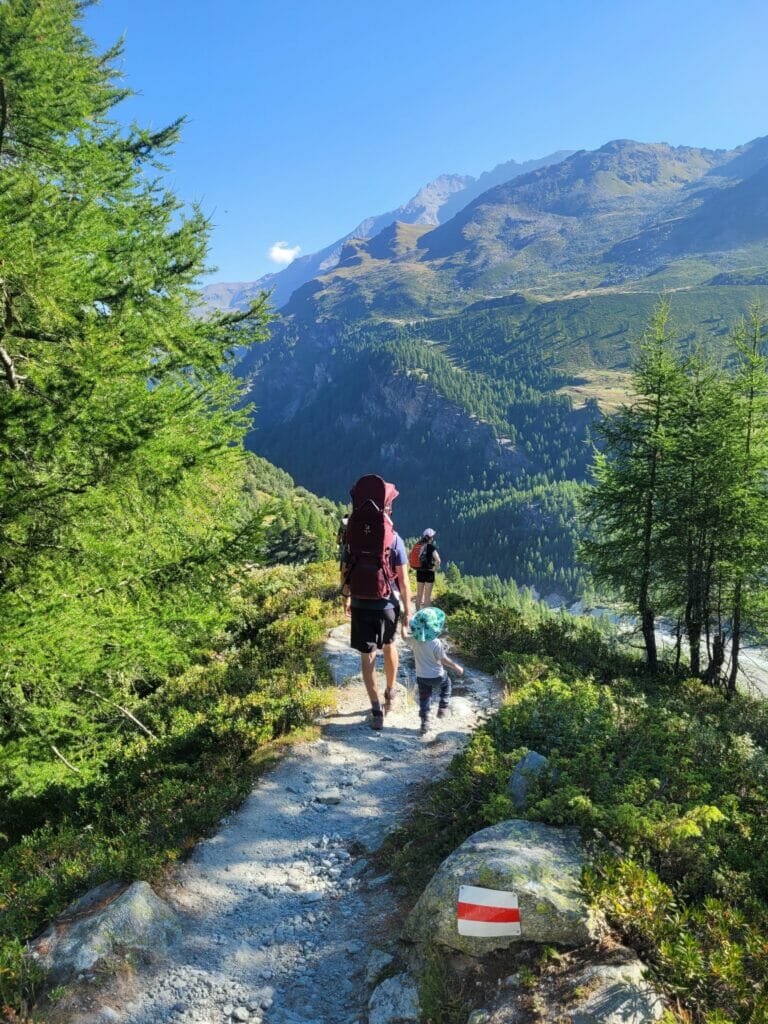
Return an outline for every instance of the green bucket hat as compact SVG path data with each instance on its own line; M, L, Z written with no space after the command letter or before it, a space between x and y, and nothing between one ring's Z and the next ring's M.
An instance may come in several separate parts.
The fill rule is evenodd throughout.
M420 610L410 621L410 628L415 638L420 641L430 641L436 639L441 633L444 627L446 617L443 611L435 607L429 607Z

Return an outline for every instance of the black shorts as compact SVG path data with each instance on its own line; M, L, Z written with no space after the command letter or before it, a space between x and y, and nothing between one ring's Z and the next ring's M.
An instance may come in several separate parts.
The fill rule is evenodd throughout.
M371 653L394 641L400 612L400 608L389 604L385 609L371 609L352 607L351 612L351 635L350 646L363 653Z
M435 571L426 569L419 568L416 572L416 578L418 583L434 583L435 579Z

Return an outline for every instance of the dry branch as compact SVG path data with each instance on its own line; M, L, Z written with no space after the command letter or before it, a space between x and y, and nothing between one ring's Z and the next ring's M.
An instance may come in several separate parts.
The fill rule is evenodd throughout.
M52 745L51 744L51 748L55 755L72 771L77 774L80 774L80 770L76 767L58 750L56 746Z
M132 713L125 707L107 698L95 691L86 687L82 687L83 691L92 695L116 708L124 715L132 721L150 737L156 739L156 735Z

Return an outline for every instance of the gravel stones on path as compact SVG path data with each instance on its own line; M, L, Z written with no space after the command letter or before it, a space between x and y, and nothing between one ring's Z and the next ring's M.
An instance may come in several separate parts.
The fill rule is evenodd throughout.
M357 1024L366 1018L375 967L388 936L397 937L398 908L386 874L376 876L365 857L405 815L410 800L441 771L498 699L497 683L480 673L468 673L434 744L421 743L410 651L402 644L397 699L381 733L370 730L368 704L359 671L359 656L348 648L349 624L331 631L325 651L338 688L338 709L324 721L322 739L297 745L257 786L237 813L224 820L218 834L200 843L186 863L177 867L163 896L177 912L182 934L161 966L141 968L100 990L101 1011L120 1024L247 1024ZM97 1024L99 1013L79 1013L78 1024Z

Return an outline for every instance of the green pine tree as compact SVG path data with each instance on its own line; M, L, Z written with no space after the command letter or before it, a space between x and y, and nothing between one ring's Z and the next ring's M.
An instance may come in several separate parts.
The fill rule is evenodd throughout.
M204 319L194 316L195 283L205 268L208 225L200 210L189 211L160 183L160 174L179 136L181 121L154 133L134 126L125 131L111 115L125 94L117 69L118 47L100 56L80 28L81 0L8 0L0 5L0 625L4 658L4 683L0 697L0 730L40 737L40 756L53 759L52 746L84 743L104 712L101 696L129 695L134 684L184 665L224 620L229 580L224 570L255 542L259 524L243 515L241 496L245 467L242 441L248 420L232 370L235 348L263 337L268 316L262 298L245 314Z
M641 344L633 372L631 389L636 398L613 417L603 420L598 429L605 448L596 453L593 469L595 486L587 492L584 502L585 516L589 532L581 550L597 581L620 595L638 614L645 647L647 665L654 672L658 663L655 623L659 600L662 596L659 574L659 541L669 477L667 428L671 412L676 406L684 386L684 369L670 330L668 301L661 301L657 307Z
M766 603L765 570L768 560L768 323L760 306L756 304L736 326L732 337L737 359L733 391L737 427L734 464L736 472L735 486L730 492L732 498L728 528L728 569L732 586L730 611L731 627L731 661L727 684L730 693L736 689L745 626L766 625Z

